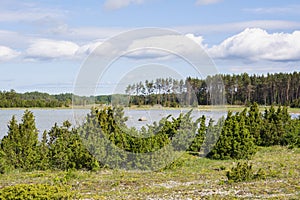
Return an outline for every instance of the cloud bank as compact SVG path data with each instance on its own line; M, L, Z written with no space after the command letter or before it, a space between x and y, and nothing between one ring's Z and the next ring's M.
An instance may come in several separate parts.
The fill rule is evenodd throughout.
M227 59L235 59L235 58L248 60L251 61L257 61L264 60L277 62L294 61L300 61L300 31L296 31L292 33L275 33L271 34L266 31L262 29L256 28L249 28L244 30L244 31L225 40L219 45L214 46L208 50L209 54L214 58Z
M203 36L197 36L193 34L188 34L184 36L198 44L196 46L192 41L191 43L186 41L185 37L174 35L167 35L145 38L136 40L132 42L132 43L128 48L128 52L130 52L127 57L135 59L169 59L175 56L186 55L193 55L201 46L203 50L205 46L203 43ZM180 55L173 55L173 53L177 53ZM185 43L187 45L181 45ZM137 51L131 51L135 49ZM147 48L140 48L145 47Z
M263 29L257 28L248 28L243 31L226 39L219 44L210 47L205 42L204 38L201 35L189 34L185 36L192 40L208 52L212 59L216 59L229 61L233 61L238 59L247 62L258 62L262 61L279 62L300 61L300 31L295 31L291 33L284 33L280 32L270 33ZM81 44L72 41L43 39L36 39L27 44L24 48L16 50L6 45L0 46L0 62L8 62L17 58L22 58L26 60L39 61L48 60L81 59L92 53L97 46L101 45L103 40L97 40ZM177 40L176 36L163 36L161 37L151 37L140 40L133 41L128 48L131 49L142 46L161 46L162 44L167 47L172 45ZM158 59L163 57L168 58L169 53L148 48L149 49L140 49L136 52L132 52L127 56L133 59ZM184 53L193 52L193 48L185 47L178 45L174 51Z

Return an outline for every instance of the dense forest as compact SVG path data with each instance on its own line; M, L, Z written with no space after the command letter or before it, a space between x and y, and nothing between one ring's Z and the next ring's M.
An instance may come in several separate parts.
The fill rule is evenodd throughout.
M273 106L261 113L256 103L239 113L228 113L226 118L222 118L215 123L211 118L207 124L204 115L198 119L192 120L191 111L176 118L169 116L139 130L127 127L125 123L127 119L124 115L123 108L117 107L92 108L85 121L79 127L74 127L66 120L61 127L56 124L49 130L44 132L41 141L38 140L38 134L33 113L26 110L20 123L13 116L8 125L8 132L0 142L0 172L3 173L15 169L27 171L36 170L59 169L63 170L76 169L96 170L102 167L117 167L129 169L140 169L144 170L155 169L168 166L178 152L187 151L193 154L214 159L248 159L257 152L257 146L267 146L280 145L292 147L300 147L300 118L292 119L286 107L279 107L276 110Z
M171 78L159 78L155 80L148 80L130 85L126 88L126 92L130 97L130 105L149 105L160 104L164 106L176 107L186 105L208 105L213 104L211 96L212 91L220 90L225 89L224 96L228 105L249 105L252 103L256 102L261 105L284 105L294 107L300 107L300 72L295 72L293 73L284 73L261 75L249 75L246 73L238 75L219 75L208 77L204 80L190 77L185 80L175 80ZM218 82L216 81L222 80L222 87L216 88L213 83ZM191 95L195 95L195 98L191 98Z
M35 92L18 93L13 90L8 91L0 91L0 108L11 108L18 107L22 108L41 107L41 108L46 107L52 108L57 107L69 107L73 104L74 105L81 105L102 104L109 104L111 100L111 95L101 95L96 97L92 96L88 97L74 95L70 93L58 94L52 95L47 93Z
M148 80L130 85L123 91L127 94L100 95L87 97L74 95L70 93L51 95L46 93L36 92L18 93L13 90L9 91L0 91L0 108L19 107L68 107L72 105L80 105L103 104L107 105L112 104L119 104L124 106L139 105L152 105L159 104L163 106L170 107L209 105L214 104L211 92L217 92L224 94L225 103L229 105L249 105L256 102L260 105L283 105L293 107L300 107L300 72L284 73L261 75L249 75L246 73L238 75L219 75L208 77L204 80L197 78L193 78L189 77L185 80L177 80L170 78L159 78L155 80ZM221 87L216 88L214 82L221 81ZM220 91L223 87L225 89L224 93Z
M36 92L27 92L22 94L12 90L9 91L0 91L0 108L21 107L64 107L62 106L68 107L72 102L72 94L68 94L52 95L46 93Z

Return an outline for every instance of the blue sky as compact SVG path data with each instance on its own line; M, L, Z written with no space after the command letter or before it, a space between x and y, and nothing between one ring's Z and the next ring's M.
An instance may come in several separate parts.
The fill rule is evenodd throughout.
M79 72L90 52L96 47L113 36L132 29L148 27L168 28L189 36L205 50L216 65L217 70L221 73L238 73L247 72L251 74L262 74L278 72L300 71L300 1L292 0L281 1L267 0L262 1L256 0L251 1L231 0L187 0L183 1L165 0L108 0L104 1L88 0L42 0L38 1L26 0L0 0L0 90L7 90L14 89L19 92L33 91L37 90L51 93L72 92ZM100 87L106 88L99 93L109 93L112 89L106 85L116 85L119 79L114 77L115 73L112 70ZM147 57L144 52L132 57L130 62L125 60L116 65L115 70L122 66L136 63L135 59L140 60ZM162 62L159 58L154 57L143 62L157 63ZM170 61L169 65L177 65ZM196 75L192 72L186 75ZM167 65L164 61L162 65Z

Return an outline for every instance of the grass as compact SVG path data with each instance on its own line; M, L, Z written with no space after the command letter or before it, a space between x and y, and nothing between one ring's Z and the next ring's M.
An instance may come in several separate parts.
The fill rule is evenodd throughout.
M103 169L96 172L82 171L71 171L67 172L59 171L45 171L23 172L13 171L7 174L0 175L0 188L18 184L59 184L71 186L81 199L237 199L235 198L247 199L251 198L258 199L300 199L300 149L288 149L284 147L274 146L276 147L261 148L251 161L255 170L261 168L265 169L267 176L267 180L257 180L248 182L232 183L227 183L226 173L236 162L231 160L219 161L196 157L185 153L180 159L184 164L178 167L171 169L162 171L152 172L130 171Z
M289 112L292 113L298 113L299 115L300 111L300 108L289 108Z

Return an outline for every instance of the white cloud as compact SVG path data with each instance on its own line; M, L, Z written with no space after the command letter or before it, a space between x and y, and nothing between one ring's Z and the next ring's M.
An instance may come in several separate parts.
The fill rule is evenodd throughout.
M133 41L131 45L128 48L126 53L130 53L125 56L136 59L162 59L160 58L167 59L173 57L173 53L179 54L179 56L189 55L193 55L195 51L196 52L200 52L198 50L202 48L203 49L207 47L203 43L203 36L196 36L193 34L186 34L184 38L182 35L166 35L151 37L140 39ZM195 42L191 42L191 40Z
M12 59L18 56L19 56L20 53L8 47L4 46L0 46L0 61L7 61Z
M129 6L131 4L139 4L144 3L145 0L106 0L105 4L104 2L104 7L109 10L114 10Z
M202 36L197 36L191 33L184 35L189 38L198 44L202 46L204 46L203 43L204 40Z
M188 26L174 27L174 29L187 33L207 34L222 33L231 33L244 30L244 29L249 28L258 28L270 30L282 30L299 29L300 27L300 22L289 21L281 20L256 20L252 21L247 21L231 23L219 24L206 25L192 26Z
M213 58L230 59L235 58L248 60L251 61L257 61L266 60L278 62L279 61L300 61L300 31L296 31L292 33L276 33L270 34L266 31L262 29L256 28L248 28L242 32L229 38L225 40L219 45L214 46L209 49L209 53Z
M76 53L79 48L80 47L76 44L72 42L66 41L59 41L44 39L38 39L32 43L26 51L26 57L28 58L41 60L54 59L58 59L63 58L63 59L67 58L68 59L73 57Z
M66 25L62 25L60 26L56 26L56 28L47 29L42 33L33 35L24 33L4 30L0 30L0 39L1 45L5 46L9 46L15 49L27 48L31 41L37 38L54 38L57 40L61 40L72 41L78 44L85 44L94 41L98 40L104 41L114 36L129 30L132 28L128 27L126 28L120 27L79 27L77 28L69 27ZM255 21L247 21L234 23L220 24L190 26L170 27L176 30L186 34L192 33L196 35L212 35L222 33L229 35L234 34L243 30L249 27L259 28L264 29L270 31L280 31L300 29L300 22L287 21L275 20L259 20ZM208 44L210 46L214 44Z
M278 28L300 27L300 23L296 22L276 21L252 21L246 22L218 25L212 25L205 28L200 26L196 27L181 27L181 32L187 33L186 37L193 40L204 49L208 51L213 58L232 61L238 59L248 62L265 60L273 62L284 61L300 61L300 31L296 31L292 33L268 33L266 30L274 32ZM59 40L41 39L35 39L28 35L21 35L15 32L0 30L0 40L2 45L1 50L0 60L9 60L20 55L24 55L25 60L72 59L82 59L91 53L95 48L103 43L108 45L105 49L105 53L118 51L118 47L112 46L103 40L117 33L126 30L121 28L91 28L69 29L71 30L56 38L60 38ZM195 46L191 46L175 45L178 39L176 35L172 35L168 36L164 36L152 37L136 40L130 44L128 49L132 50L136 47L138 50L130 53L127 57L135 59L165 59L170 58L171 53L156 49L151 47L165 47L179 53L186 54L194 51ZM209 45L205 43L202 36L199 36L200 29L204 29L205 34L214 31L242 31L242 32L226 39L222 42L213 46ZM266 28L251 28L241 29L248 25L251 27L268 27ZM148 48L140 49L141 45ZM12 50L17 48L19 52Z
M104 42L98 41L94 41L96 42L89 43L82 46L77 50L76 54L80 56L83 56L81 55L85 56L91 54L97 47L103 43Z
M206 5L218 3L224 0L197 0L196 3L196 5Z
M199 35L210 34L223 33L230 34L242 31L248 27L253 28L259 28L269 30L281 30L279 31L294 29L300 29L300 22L296 21L274 20L255 20L251 21L236 22L221 24L202 25L190 26L186 26L168 27L181 32L187 34L191 33ZM52 29L48 30L47 34L48 34L52 37L58 37L65 40L83 41L85 42L87 41L100 40L98 39L105 40L111 37L130 30L135 29L134 27L85 27L73 28L66 25L62 25Z

